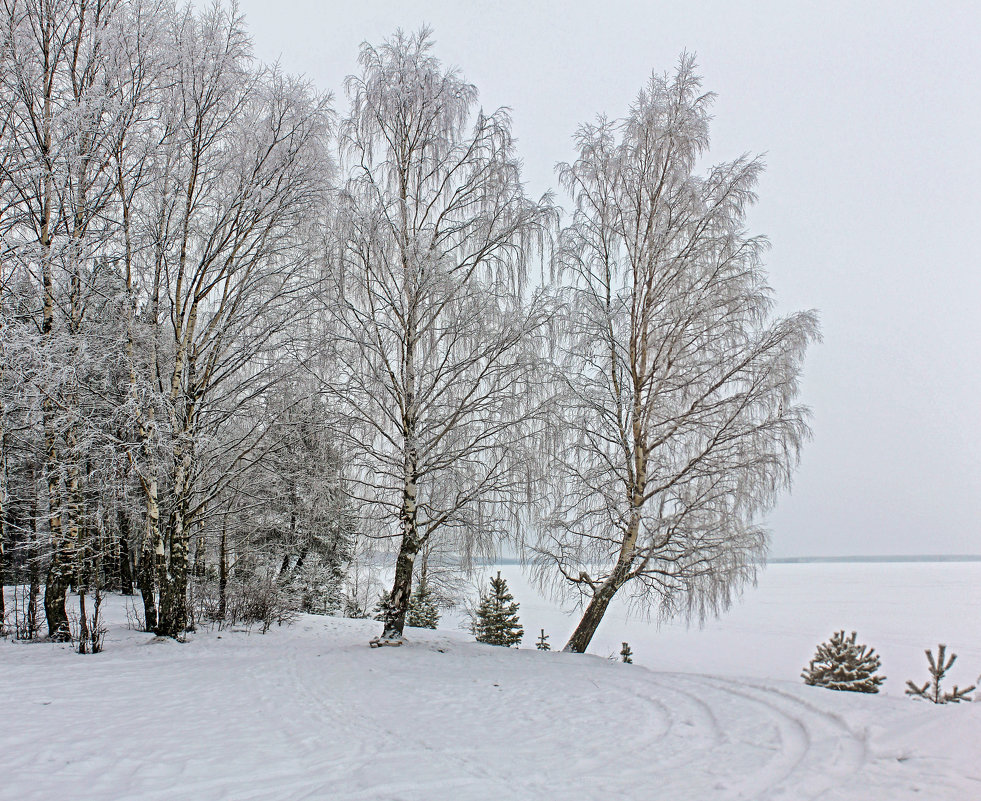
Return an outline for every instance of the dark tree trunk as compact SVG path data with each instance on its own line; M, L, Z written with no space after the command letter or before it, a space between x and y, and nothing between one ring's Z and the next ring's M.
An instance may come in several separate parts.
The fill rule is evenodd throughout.
M87 653L87 649L89 638L87 614L84 590L79 590L79 609L80 613L79 626L79 634L78 653L83 654Z
M565 647L564 652L584 653L588 647L616 591L605 584L593 597L586 608L580 621Z
M131 554L129 546L129 520L125 513L120 510L117 516L119 535L119 580L120 590L123 595L133 595L134 591L133 567Z
M156 633L161 636L180 638L187 629L188 540L182 508L176 508L172 514L168 534L170 549L165 581L161 582L160 595L160 611L157 623Z
M631 566L631 559L622 555L609 578L596 590L573 634L563 650L567 652L584 653L596 631L611 601L617 592L627 580Z
M33 465L30 470L31 484L35 488L30 518L31 522L28 536L31 538L28 544L29 591L28 606L26 614L29 636L34 637L40 628L41 622L38 618L40 590L40 569L41 557L37 534L38 502L36 487L34 483L35 475Z
M150 633L157 629L157 610L155 592L155 575L156 571L155 554L150 538L145 538L141 551L139 565L137 573L137 580L143 601L144 611L145 630Z
M45 614L48 626L48 635L50 639L62 642L70 641L70 630L66 607L67 594L71 584L70 577L70 566L62 565L63 555L56 552L52 557L45 584L44 601Z
M227 605L227 584L228 578L226 533L223 527L220 540L219 561L219 595L218 618L223 621L226 617Z
M394 580L390 600L389 612L386 618L384 630L381 639L386 640L398 640L402 637L411 594L414 562L418 549L414 542L404 537L397 560Z
M0 508L0 630L4 630L4 623L6 615L4 591L5 581L6 580L5 571L4 530L5 526L5 522L3 514L4 509Z

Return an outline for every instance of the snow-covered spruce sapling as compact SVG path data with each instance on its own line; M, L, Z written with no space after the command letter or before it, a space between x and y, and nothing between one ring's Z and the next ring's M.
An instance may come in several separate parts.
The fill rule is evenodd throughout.
M928 661L932 682L927 682L920 686L908 679L906 694L916 698L923 698L936 704L956 703L962 701L972 701L968 694L975 690L975 685L960 690L956 684L950 692L942 692L940 684L946 673L956 660L957 656L953 653L946 657L946 645L940 644L938 648L938 653L935 659L930 648L925 651Z
M405 623L411 627L436 629L440 615L434 594L430 589L427 582L421 581L411 596ZM374 609L373 618L384 623L394 611L390 599L391 593L386 591L379 598Z
M826 687L833 690L876 693L886 677L877 675L880 665L880 659L873 649L856 643L856 631L846 638L843 630L834 634L829 641L818 645L815 656L801 675L807 685Z
M622 646L620 653L621 660L623 663L632 664L633 660L632 658L633 654L628 643L623 641Z
M536 643L536 648L541 651L550 651L551 647L548 641L549 639L548 634L547 636L543 628L541 630L540 636Z
M419 628L436 629L440 616L439 608L436 602L435 595L430 588L427 581L423 579L418 584L416 589L411 596L406 618L406 625Z
M473 624L473 632L478 642L508 647L519 645L524 633L519 621L518 614L519 604L515 602L508 588L507 583L498 570L497 576L490 579L490 591L482 596L480 604L476 612L476 619Z

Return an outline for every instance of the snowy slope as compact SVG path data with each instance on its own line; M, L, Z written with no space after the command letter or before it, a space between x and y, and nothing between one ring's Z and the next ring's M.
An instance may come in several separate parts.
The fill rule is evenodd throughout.
M83 658L58 645L0 642L0 798L11 801L34 799L278 799L376 799L438 801L525 799L853 799L859 801L981 798L981 703L937 708L898 697L834 693L788 681L658 672L588 656L501 649L477 644L459 632L410 630L410 644L398 649L369 649L365 643L378 624L307 616L291 627L260 633L203 631L184 645L125 629L122 599L112 598L113 627L105 653Z

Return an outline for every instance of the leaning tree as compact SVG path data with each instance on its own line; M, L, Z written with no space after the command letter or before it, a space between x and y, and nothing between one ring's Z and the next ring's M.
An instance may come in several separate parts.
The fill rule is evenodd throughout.
M711 94L703 92L693 59L684 54L674 75L653 75L623 120L598 119L577 132L578 159L559 167L561 183L574 199L574 213L562 236L557 258L563 322L554 352L558 407L549 470L549 489L539 506L535 558L540 581L584 604L584 613L565 650L584 652L613 597L626 586L632 601L653 614L701 616L728 606L734 591L751 578L766 549L766 534L757 519L789 481L808 431L806 408L795 402L805 347L818 336L817 320L811 311L776 318L761 258L767 241L746 231L744 219L763 166L758 158L743 157L698 172L698 161L708 152Z
M428 30L410 36L399 31L380 47L362 46L360 75L347 81L351 109L342 123L340 149L347 180L340 194L336 249L337 283L324 294L331 318L331 373L326 379L344 419L354 494L367 519L363 529L399 543L390 610L380 642L399 643L402 634L416 556L434 537L451 537L458 552L512 530L510 512L522 474L515 457L528 433L527 391L537 376L530 339L540 327L541 311L532 312L525 296L526 273L540 235L553 216L547 198L539 204L525 197L506 110L487 114L477 109L477 90L433 57Z

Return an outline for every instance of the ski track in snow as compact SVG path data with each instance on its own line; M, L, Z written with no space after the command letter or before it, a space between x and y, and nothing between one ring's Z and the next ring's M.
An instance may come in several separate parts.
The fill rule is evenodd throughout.
M0 687L6 712L0 732L0 799L14 801L50 798L233 801L350 799L356 801L476 801L716 799L720 801L899 801L906 798L963 799L967 776L941 761L870 748L868 728L849 726L847 698L784 682L652 671L592 657L500 649L475 644L452 632L413 632L403 648L368 649L369 623L303 616L296 626L259 634L203 632L187 645L154 641L136 632L123 632L97 657L79 657L58 646L0 643Z

